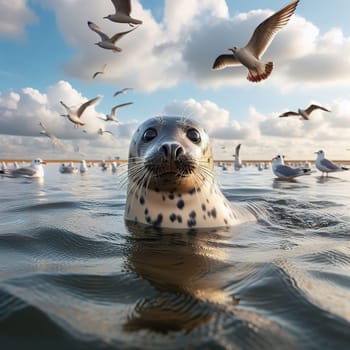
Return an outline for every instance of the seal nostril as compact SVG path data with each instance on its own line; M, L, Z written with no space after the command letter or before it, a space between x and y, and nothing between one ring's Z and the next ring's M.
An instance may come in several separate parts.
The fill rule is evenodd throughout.
M162 145L159 150L162 155L167 159L177 160L183 153L184 155L184 150L182 146L180 144L176 143L166 143Z
M166 143L164 146L163 144L160 148L161 153L167 158L168 158L169 154L169 147Z
M183 153L184 155L184 150L182 146L178 145L176 145L178 147L175 150L175 159L178 159Z

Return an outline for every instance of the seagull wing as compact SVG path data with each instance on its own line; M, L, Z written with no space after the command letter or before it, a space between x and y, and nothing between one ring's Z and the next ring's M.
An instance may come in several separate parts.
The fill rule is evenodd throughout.
M315 110L316 109L320 109L324 111L330 112L331 111L327 109L321 106L320 106L313 104L311 105L306 109L305 110L306 113L309 114Z
M128 87L124 88L120 91L123 93L124 93L129 90L132 90L132 88Z
M105 133L110 133L108 134L115 135L110 131L106 131L108 130L102 132Z
M282 114L278 117L282 118L281 117L295 116L299 115L299 113L291 111L287 111L289 112L286 112Z
M12 173L12 175L16 177L19 176L30 177L35 175L36 174L36 170L29 168L18 168L20 169L15 169Z
M240 62L231 54L221 54L223 55L219 55L215 60L212 67L213 70L220 70L225 68L228 67L240 65Z
M235 149L235 155L238 156L239 156L239 155L241 144L238 144Z
M92 79L95 79L97 75L102 74L104 73L99 71L97 72L95 72L92 77Z
M102 41L110 40L109 39L109 38L105 33L101 31L100 27L94 23L90 21L88 21L88 25L91 30L95 32L100 36Z
M115 8L116 12L120 12L126 14L126 15L130 15L131 11L131 0L112 0L112 2Z
M128 105L130 105L134 103L132 102L126 102L128 103L119 104L115 106L111 109L111 116L115 116L115 113L117 109L124 107Z
M280 165L276 167L275 171L277 175L278 176L287 177L294 177L302 174L301 169L299 168L292 168L286 165Z
M295 0L283 8L269 17L258 25L246 47L256 58L260 59L270 44L276 34L281 28L287 24L295 9L299 1L300 0Z
M113 44L114 43L120 39L125 35L129 33L138 28L139 27L135 27L127 31L118 33L111 37L110 40Z
M339 169L339 166L338 166L329 160L324 158L320 162L320 164L330 170L335 170Z
M91 99L88 101L82 104L77 111L77 115L80 119L80 117L86 108L90 106L91 105L95 104L100 98L101 97L96 97L92 99Z
M40 121L39 124L42 128L45 133L47 133L47 127L44 125L45 124Z
M69 107L62 101L60 101L60 104L63 105L66 110L67 113L70 113L71 111L70 107Z

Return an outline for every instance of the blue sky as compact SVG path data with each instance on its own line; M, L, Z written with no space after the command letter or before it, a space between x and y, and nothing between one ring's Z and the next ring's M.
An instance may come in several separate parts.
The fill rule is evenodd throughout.
M88 20L95 22L105 31L112 34L129 29L127 25L113 23L101 17L113 12L111 0L59 0L19 0L11 2L0 0L0 132L3 146L0 152L0 158L14 157L71 158L108 158L116 155L126 157L130 137L137 124L156 114L183 114L201 119L213 140L215 157L219 159L231 158L235 144L242 143L242 159L269 159L279 152L290 158L312 159L316 150L323 147L329 157L348 158L350 154L350 93L348 89L350 76L350 26L347 14L350 10L349 0L333 0L331 5L315 0L301 0L292 18L286 27L278 33L263 58L274 61L275 67L270 77L262 83L254 84L246 80L247 71L242 68L228 68L217 73L211 70L211 65L217 55L224 53L229 46L244 46L258 23L289 2L278 0L231 1L227 0L134 0L132 15L144 21L141 26L118 42L123 51L119 55L93 45L99 37L86 26ZM70 121L59 116L64 112L59 101L75 106L98 95L102 96L100 103L90 109L84 117L87 132L74 129ZM297 118L281 119L277 116L284 111L307 106L311 103L317 103L332 109L331 113L315 112L310 122L302 122ZM106 124L98 118L109 112L113 105L129 101L135 103L118 111L119 125ZM44 121L46 125L66 146L62 149L52 147L48 138L40 136L39 121ZM127 86L134 88L126 94L113 97L113 92ZM91 75L106 63L105 73L92 81ZM114 135L98 135L96 131L99 127L113 131Z

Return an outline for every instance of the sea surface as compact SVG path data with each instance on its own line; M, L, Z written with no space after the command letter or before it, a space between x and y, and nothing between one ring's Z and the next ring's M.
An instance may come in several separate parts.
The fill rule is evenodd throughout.
M57 163L45 166L45 178L41 181L19 178L0 178L0 349L12 349L267 349L350 349L350 171L322 179L317 171L294 182L276 181L270 169L259 171L253 165L239 171L216 169L216 175L223 191L230 201L249 206L257 214L257 220L228 229L185 232L168 232L125 225L123 216L127 191L118 185L125 169L116 174L93 167L85 174L59 174Z

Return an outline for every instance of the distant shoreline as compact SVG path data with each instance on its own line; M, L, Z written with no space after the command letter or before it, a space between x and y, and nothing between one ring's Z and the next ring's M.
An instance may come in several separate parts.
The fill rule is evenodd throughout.
M56 160L56 159L49 160L45 159L46 163L67 163L71 162L76 163L80 163L82 159L60 159ZM30 159L0 159L0 162L10 163L15 162L22 163L20 162L29 163L33 160ZM269 160L241 160L241 162L246 164L267 163L271 163L271 159ZM310 163L314 165L315 159L311 160L299 160L289 159L285 161L288 163ZM228 160L222 159L224 160L214 160L215 165L216 164L220 163L233 164L235 160ZM333 163L345 164L350 165L350 160L336 160L332 159ZM119 163L126 164L128 160L103 160L107 163L111 163L114 162ZM86 159L86 163L100 163L102 159Z

